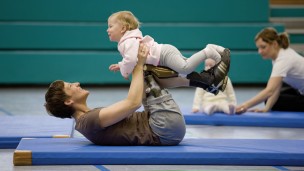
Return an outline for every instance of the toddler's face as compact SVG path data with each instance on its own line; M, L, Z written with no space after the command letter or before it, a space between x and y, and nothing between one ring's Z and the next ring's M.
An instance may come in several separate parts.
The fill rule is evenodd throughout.
M115 42L119 42L125 31L125 29L123 25L118 21L117 21L115 17L110 17L108 20L108 27L107 32L110 40Z

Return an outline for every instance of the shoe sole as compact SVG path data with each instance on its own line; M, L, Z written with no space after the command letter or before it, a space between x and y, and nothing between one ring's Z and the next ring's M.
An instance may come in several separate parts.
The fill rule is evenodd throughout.
M218 83L216 83L216 86L214 85L215 90L216 88L221 91L224 91L227 85L228 77L228 75L227 77L230 67L230 51L229 49L225 49L223 54L222 55L222 59L216 68L218 70L215 75L216 75L216 78L224 78Z
M220 88L221 91L224 91L226 89L228 78L228 74L230 67L230 51L229 49L225 49L224 52L223 56L224 60L223 61L224 65L221 67L225 68L224 70L226 71L226 75L223 81L223 83L221 87Z
M230 66L230 50L229 49L225 49L224 52L223 57L221 57L225 59L223 61L227 70L227 74L229 72Z
M223 81L223 83L221 87L220 88L221 91L223 92L226 88L228 80L228 76L226 76Z
M224 54L222 56L222 60L219 65L218 68L223 74L227 75L229 71L230 67L230 51L229 49L225 49L224 52ZM224 57L224 61L223 59Z

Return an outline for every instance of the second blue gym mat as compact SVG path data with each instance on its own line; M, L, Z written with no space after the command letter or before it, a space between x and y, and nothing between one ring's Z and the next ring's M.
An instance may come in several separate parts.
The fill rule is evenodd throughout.
M71 137L73 133L74 128L73 127L73 119L62 119L53 117L45 114L46 115L37 115L32 116L28 115L20 116L14 116L0 115L0 122L1 120L0 129L0 148L16 148L22 138L41 138L64 137Z
M187 109L183 108L182 111L187 125L204 125L227 126L247 126L270 127L274 127L297 128L304 128L304 112L273 112L275 111L263 113L247 112L241 115L229 115L222 113L216 113L210 116L203 113L191 113L191 109Z

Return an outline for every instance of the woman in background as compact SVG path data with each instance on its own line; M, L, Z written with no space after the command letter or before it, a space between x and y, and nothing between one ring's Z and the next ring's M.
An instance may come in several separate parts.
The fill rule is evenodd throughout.
M249 100L238 106L236 110L237 113L244 113L250 108L260 103L265 101L265 107L261 109L253 109L249 111L258 112L267 112L271 110L278 111L304 111L304 58L294 50L289 47L289 39L287 33L279 33L273 28L265 28L256 35L255 40L256 45L258 49L258 53L264 58L262 59L268 59L272 60L272 71L266 87L259 93L255 96Z

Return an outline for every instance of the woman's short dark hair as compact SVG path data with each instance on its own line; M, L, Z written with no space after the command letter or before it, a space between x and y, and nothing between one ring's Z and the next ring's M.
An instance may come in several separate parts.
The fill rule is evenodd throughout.
M50 85L45 95L45 101L46 101L44 106L45 106L47 112L52 115L56 117L63 118L71 118L73 114L75 111L72 107L65 104L64 102L69 98L71 98L65 93L64 88L64 81L60 80L57 80L50 84Z

